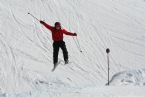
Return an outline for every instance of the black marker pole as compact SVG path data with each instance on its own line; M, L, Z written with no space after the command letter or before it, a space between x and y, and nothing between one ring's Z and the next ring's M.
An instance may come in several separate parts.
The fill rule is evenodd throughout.
M109 75L110 65L109 67L110 63L109 58L110 49L108 48L106 49L107 57L108 69L108 84L107 84L109 87Z

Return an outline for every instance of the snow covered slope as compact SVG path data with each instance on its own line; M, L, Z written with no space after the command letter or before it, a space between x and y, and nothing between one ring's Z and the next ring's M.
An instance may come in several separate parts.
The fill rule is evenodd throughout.
M125 85L140 86L145 86L145 70L143 69L139 70L132 70L125 72L126 71L118 73L113 76L110 82L111 82L111 85L116 85L114 86L121 85Z
M119 72L126 71L133 69L144 69L145 63L145 19L145 0L0 0L0 68L0 89L2 93L12 93L16 92L23 93L32 93L28 91L37 91L45 89L51 96L51 92L52 86L54 88L63 87L60 89L71 88L80 89L85 87L100 86L104 86L107 81L107 62L105 49L109 47L111 49L110 58L110 67L111 77ZM69 36L65 36L64 42L65 40L69 53L69 58L72 63L66 66L60 65L57 67L56 71L52 73L51 70L53 66L52 61L52 44L51 33L36 20L26 13L30 12L39 18L52 25L57 21L61 22L64 28L65 28L72 32L76 32L78 35L78 39L80 43L83 53L80 53L77 47L73 38ZM60 51L59 59L63 59L62 56L62 52ZM117 81L113 81L112 85L118 85ZM119 77L121 81L124 78ZM20 97L26 97L21 95Z

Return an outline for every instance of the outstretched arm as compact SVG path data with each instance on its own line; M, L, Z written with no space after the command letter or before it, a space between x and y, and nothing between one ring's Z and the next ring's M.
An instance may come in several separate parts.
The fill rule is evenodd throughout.
M53 27L50 25L41 20L40 19L40 23L46 27L47 29L52 30Z
M64 29L63 28L63 32L65 35L76 36L78 35L76 33L72 33L67 31Z

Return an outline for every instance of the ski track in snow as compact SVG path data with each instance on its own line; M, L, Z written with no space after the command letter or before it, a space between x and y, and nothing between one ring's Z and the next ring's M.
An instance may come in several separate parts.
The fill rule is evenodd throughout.
M107 62L105 50L108 46L111 50L110 59L110 75L112 78L110 82L112 86L124 85L139 86L145 86L144 72L145 54L144 56L145 47L144 43L145 37L144 33L145 29L145 17L145 1L137 0L97 0L60 0L62 1L54 0L15 0L11 1L7 0L1 0L0 3L0 74L0 97L69 97L95 97L118 96L120 89L116 87L105 87L99 88L99 86L104 86L107 81ZM36 20L27 14L28 12L33 13L36 17L45 21L52 25L57 21L61 22L63 27L72 32L76 32L79 36L75 38L65 36L65 40L68 51L71 64L66 65L60 64L52 74L51 70L53 67L52 56L53 52L51 36L51 32L44 27ZM138 88L138 91L132 93L129 95L144 95L143 88ZM126 95L130 90L134 91L137 89L119 87L124 90L123 96ZM60 49L59 56L59 60L63 59L62 51ZM81 53L78 51L80 50L84 51Z

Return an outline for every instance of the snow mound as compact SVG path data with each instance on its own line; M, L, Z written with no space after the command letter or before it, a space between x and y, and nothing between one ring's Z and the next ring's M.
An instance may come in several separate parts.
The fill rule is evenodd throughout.
M140 86L145 86L145 69L140 69L142 70L133 70L121 72L118 73L113 76L110 82L111 85L116 85L114 86L119 85L125 85Z

